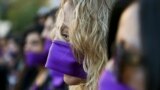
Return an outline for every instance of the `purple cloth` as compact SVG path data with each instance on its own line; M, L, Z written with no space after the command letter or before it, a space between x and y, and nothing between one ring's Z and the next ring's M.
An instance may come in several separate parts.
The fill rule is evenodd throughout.
M79 64L74 56L74 55L71 48L70 44L66 42L61 41L57 41L57 40L53 42L50 48L50 50L48 55L47 64L46 62L46 67L51 69L54 70L55 70L64 74L70 75L72 76L81 78L86 79L86 75L87 76L83 68L82 64Z
M52 43L52 40L48 39L45 39L44 47L44 51L49 52L50 47Z
M132 89L125 85L117 81L115 75L110 71L104 71L101 77L100 76L99 86L99 90L132 90Z
M46 62L48 53L46 52L37 53L29 51L30 52L26 52L25 54L26 64L30 67L34 67L38 65L44 65Z
M50 70L50 74L52 78L52 84L51 85L55 87L59 87L63 85L64 84L63 75L63 74L54 70Z
M54 70L50 70L50 75L52 79L52 82L51 83L52 87L59 87L63 85L64 84L63 75L63 74ZM49 52L50 47L52 44L52 40L48 39L45 39L44 47L44 51ZM48 55L47 54L47 56L48 56Z

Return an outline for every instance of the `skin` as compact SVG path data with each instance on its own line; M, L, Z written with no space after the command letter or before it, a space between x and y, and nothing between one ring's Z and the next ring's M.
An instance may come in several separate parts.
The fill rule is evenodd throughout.
M34 32L30 34L26 37L26 43L24 49L26 51L40 52L43 50L43 46L42 41L40 38L41 38L39 34L35 32L34 34Z
M55 24L55 26L53 30L53 40L59 40L67 42L69 41L68 36L69 27L71 23L71 22L73 19L73 15L72 15L74 7L73 7L71 2L69 1L67 1L64 5L63 9L61 9L58 15L57 20ZM76 85L81 83L82 81L82 79L68 75L65 74L64 76L64 80L66 84L71 85ZM61 29L57 30L59 25L60 27L61 25Z
M139 8L138 3L134 3L128 7L123 13L120 19L118 30L117 36L116 39L116 44L120 44L121 42L125 42L125 48L130 51L134 49L139 52L141 52L141 47L139 31L139 21L138 17L139 13L138 14ZM143 74L145 74L144 69L140 67L136 67L126 66L126 67L122 76L123 76L122 78L125 83L135 90L145 90L144 86L145 82L145 78L144 80L145 75ZM112 60L106 65L106 69L111 70L113 71L114 61Z

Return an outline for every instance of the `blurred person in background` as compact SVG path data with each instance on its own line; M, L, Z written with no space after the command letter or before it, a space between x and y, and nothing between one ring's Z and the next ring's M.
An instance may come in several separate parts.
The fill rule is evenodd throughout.
M7 45L6 38L4 37L0 37L0 89L5 90L7 90L8 84L8 77L7 79L8 73L8 69L6 61L4 58L4 54L6 50L7 47L5 46Z
M34 18L34 21L33 21L35 25L36 25L40 28L44 28L44 25L47 18L48 17L49 9L45 7L41 7L38 11Z
M109 42L108 50L114 49L113 50L113 52L109 51L110 60L107 64L105 70L102 75L99 84L99 90L107 90L105 89L112 90L159 90L160 88L160 60L159 62L160 55L159 50L160 52L160 35L159 37L160 31L159 32L160 26L160 11L159 0L119 0L116 4L113 10L110 23L110 28L108 40ZM113 48L111 47L115 44Z
M5 56L8 61L9 61L8 63L8 67L9 71L8 78L9 85L8 88L9 90L13 90L14 89L17 82L18 76L20 73L21 69L20 65L21 67L21 61L22 63L21 58L22 56L20 48L20 41L19 36L15 35L11 33L9 35L8 33L7 40L7 46L6 44L7 48L6 54Z
M45 22L45 24L44 29L42 33L42 37L44 38L44 48L48 53L49 51L49 49L52 43L51 34L51 32L55 25L56 18L56 14L58 10L58 8L56 8L52 10L48 13L48 16ZM63 78L63 74L54 70L49 70L49 73L52 79L50 82L51 82L50 85L50 89L53 90L67 90L67 87L64 82Z
M8 42L7 35L11 28L11 23L7 21L1 21L0 19L0 82L1 86L0 84L0 89L5 90L9 89L8 88L8 84L9 84L8 80L9 68L10 70L9 65L9 64L11 60L10 58L9 60L7 56L9 55L8 52Z
M22 63L22 67L23 69L20 75L21 79L20 77L16 86L15 90L20 90L37 89L46 89L48 84L48 72L45 68L43 63L45 63L45 61L47 58L48 52L46 51L45 50L43 39L41 36L42 30L44 29L44 25L48 12L48 10L49 9L41 7L43 8L40 8L35 17L34 20L31 25L29 25L23 35L20 36L23 37L22 44L22 50L24 54L23 56L25 60L24 61L24 66ZM32 41L32 37L37 37L35 41L34 43L34 38ZM33 59L37 59L38 60L33 60ZM35 46L37 45L38 47ZM26 78L29 77L31 78ZM29 46L29 50L28 48Z
M23 73L22 76L19 81L20 81L18 85L19 87L19 89L17 90L25 90L32 89L30 90L40 89L45 90L47 87L47 82L46 77L47 79L48 74L47 70L44 67L44 65L46 61L48 53L47 54L44 50L43 44L43 40L41 36L42 29L38 29L40 28L34 25L32 26L30 26L25 33L24 38L25 43L24 44L24 53L25 63L24 72L21 73Z

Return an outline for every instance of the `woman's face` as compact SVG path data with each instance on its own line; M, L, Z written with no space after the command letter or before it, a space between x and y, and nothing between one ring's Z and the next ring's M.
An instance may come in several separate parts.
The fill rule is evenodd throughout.
M42 52L43 49L43 45L41 37L38 33L34 32L32 33L31 33L27 36L25 41L26 43L25 44L24 51L26 52L27 51L38 52Z
M69 42L69 38L68 34L70 25L71 24L73 19L74 19L73 16L73 12L74 8L70 0L69 0L67 1L66 1L63 7L64 8L61 8L58 14L54 29L53 30L53 41L55 40L59 40L67 42ZM64 79L65 83L67 83L69 85L76 85L78 82L78 85L81 81L81 79L79 78L68 75L64 75Z
M50 39L50 34L52 29L53 29L55 23L55 19L54 21L51 16L49 16L46 21L45 23L45 27L42 33L42 37L45 38Z
M126 43L125 44L124 48L128 51L136 51L140 53L141 51L140 35L138 34L140 34L139 29L139 18L138 20L139 8L138 3L134 3L128 7L123 13L120 19L118 30L116 41L116 44L119 45L122 43ZM144 87L144 70L140 67L135 67L127 66L124 71L123 75L122 76L125 83L126 83L133 88L135 89L133 90L145 90Z
M7 47L7 51L11 53L13 54L11 55L15 54L14 55L18 54L20 50L19 51L19 46L13 39L9 39L8 42Z
M73 19L73 11L74 7L73 7L71 2L70 1L66 1L68 2L65 2L64 7L60 9L57 19L57 20L55 24L55 28L53 30L54 36L54 40L57 40L68 41L68 35L69 27Z

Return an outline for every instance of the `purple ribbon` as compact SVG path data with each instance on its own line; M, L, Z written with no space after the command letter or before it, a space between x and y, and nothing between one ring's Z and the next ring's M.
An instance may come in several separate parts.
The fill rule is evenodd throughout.
M44 65L46 62L48 53L46 52L42 52L38 53L29 51L25 53L26 64L31 67L34 67L38 65Z
M54 70L50 70L50 74L52 78L52 83L51 81L52 84L50 85L53 85L55 87L59 87L63 85L64 84L63 75L63 74Z
M99 85L99 90L132 90L132 89L128 87L128 86L121 83L117 81L115 76L111 71L107 71L105 70L100 78Z
M57 41L57 40L53 42L50 48L50 49L46 65L46 67L51 69L54 70L55 70L64 74L65 74L81 78L86 79L87 74L85 72L83 68L83 65L78 63L76 59L77 58L75 58L70 45L69 43L61 41Z

